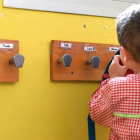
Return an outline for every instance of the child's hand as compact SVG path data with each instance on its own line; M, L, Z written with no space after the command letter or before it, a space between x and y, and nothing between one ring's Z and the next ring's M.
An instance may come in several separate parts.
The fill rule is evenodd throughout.
M127 70L128 69L124 66L121 66L119 62L120 62L121 58L120 55L115 55L113 60L109 68L109 74L110 78L119 77L124 77Z

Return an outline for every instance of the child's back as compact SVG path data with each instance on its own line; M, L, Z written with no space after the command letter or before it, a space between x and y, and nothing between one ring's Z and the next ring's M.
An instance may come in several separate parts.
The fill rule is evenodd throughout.
M117 17L117 31L118 39L120 46L120 55L115 56L109 68L109 74L110 78L102 82L98 90L96 90L91 99L89 103L89 109L91 117L95 122L101 125L106 126L111 128L110 136L109 140L140 140L140 4L131 7ZM125 76L127 69L131 69L135 73ZM124 66L119 65L120 59L124 65Z

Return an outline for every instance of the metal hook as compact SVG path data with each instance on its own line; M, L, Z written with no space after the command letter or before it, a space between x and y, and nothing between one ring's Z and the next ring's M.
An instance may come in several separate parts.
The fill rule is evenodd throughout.
M13 58L9 60L10 65L11 64L14 64L16 66L14 67L21 68L23 66L24 60L24 56L20 54L16 54Z
M58 64L62 63L64 63L62 64L66 67L70 67L72 60L72 59L71 55L67 54L65 54L65 56L64 54L62 58L57 59L57 63L60 63Z
M96 56L93 56L92 59L88 59L86 62L87 66L89 64L93 64L91 65L95 68L98 68L100 63L100 57Z

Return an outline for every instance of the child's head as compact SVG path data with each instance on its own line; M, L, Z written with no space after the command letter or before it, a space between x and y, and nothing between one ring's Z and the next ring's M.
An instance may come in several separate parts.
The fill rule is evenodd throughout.
M134 5L127 9L118 16L116 20L116 27L117 31L118 39L120 46L122 46L128 51L129 51L132 57L135 62L140 63L140 4L136 4L138 5Z

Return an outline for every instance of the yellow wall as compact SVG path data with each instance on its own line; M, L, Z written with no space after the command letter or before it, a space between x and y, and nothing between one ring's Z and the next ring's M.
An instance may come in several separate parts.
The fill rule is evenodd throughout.
M90 16L67 14L47 12L5 8L2 7L2 0L0 0L0 39L19 40L20 48L20 53L25 56L25 60L24 67L20 71L20 82L16 83L0 83L0 140L88 140L87 118L88 114L88 102L93 92L95 91L99 84L98 82L50 82L50 40L59 40L72 41L85 42L108 43L117 44L117 41L115 27L115 20L112 18L107 18ZM109 129L96 125L97 140L108 140ZM83 28L85 24L87 28ZM105 24L108 28L105 29ZM3 12L4 16L1 16Z

